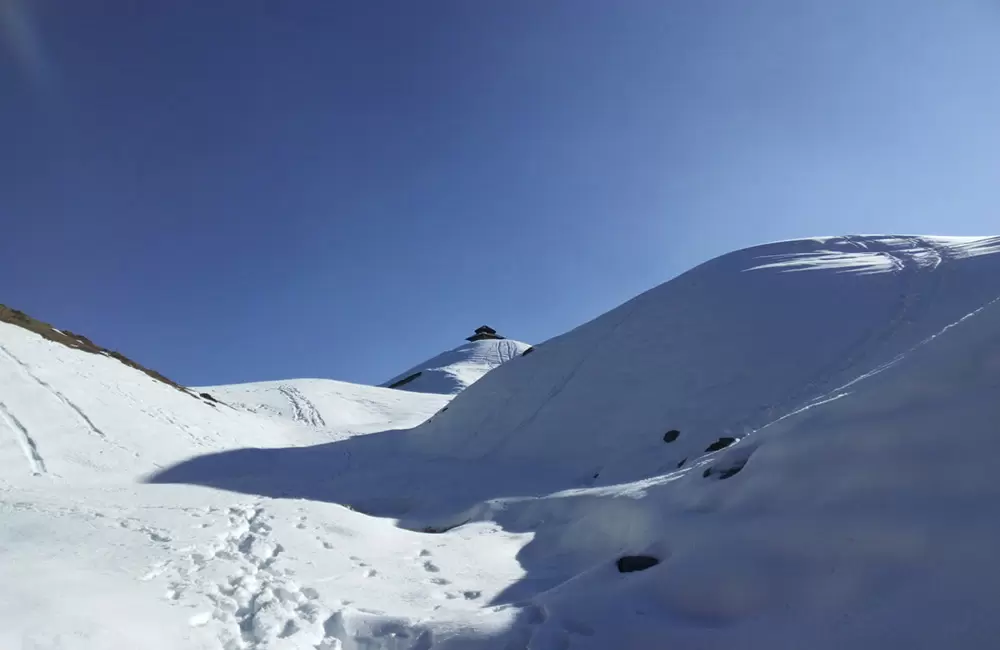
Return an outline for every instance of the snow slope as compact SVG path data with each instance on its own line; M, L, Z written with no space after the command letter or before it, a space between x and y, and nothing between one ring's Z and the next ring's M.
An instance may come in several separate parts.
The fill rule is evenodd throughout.
M456 394L478 380L488 372L520 355L531 346L525 343L508 339L488 339L472 342L468 342L452 350L447 351L411 368L383 384L386 388L420 373L403 385L397 386L399 390L425 393L448 394Z
M0 507L5 525L0 537L0 647L375 650L592 650L611 648L793 649L989 647L1000 634L994 608L1000 576L992 557L1000 532L990 507L1000 496L993 459L1000 451L1000 238L868 237L782 241L715 259L488 373L421 426L405 431L437 406L426 395L305 380L208 389L218 398L258 409L256 413L204 403L105 358L62 348L16 328L0 325L0 391L7 420L0 419ZM615 562L626 555L648 556L659 563L633 573L619 573ZM352 409L336 405L382 395L403 400Z
M202 452L247 446L281 446L314 443L335 434L323 434L242 412L225 404L213 404L171 387L106 356L82 352L52 342L16 326L0 323L0 429L0 470L3 476L44 475L89 482L130 478ZM239 397L265 404L286 400L268 411L322 426L324 415L341 430L413 426L434 413L447 401L443 397L401 394L396 391L322 380L302 380L209 388L218 398Z
M397 426L401 427L412 426L415 422L414 418L425 419L444 406L450 399L447 395L402 393L398 391L326 379L297 379L293 380L262 382L197 388L192 390L207 393L236 409L317 427L360 432L369 432Z
M454 399L448 408L415 430L355 437L307 454L290 449L268 460L287 470L260 482L248 476L257 460L241 451L200 458L162 473L157 481L187 483L350 504L357 510L396 519L403 527L445 540L487 524L532 537L516 554L524 574L497 593L476 630L434 616L408 620L406 642L378 641L372 648L500 648L926 648L986 646L1000 631L992 611L998 575L990 555L1000 540L1000 526L985 514L1000 491L991 460L1000 450L995 430L1000 405L1000 238L852 237L783 242L741 251L711 261L491 372ZM615 560L626 555L650 555L660 563L642 572L619 574ZM514 611L513 619L500 623L490 618Z
M329 504L262 504L262 500L193 487L144 485L147 475L192 457L242 447L303 449L373 428L412 427L438 409L449 398L317 380L211 387L216 399L239 397L266 405L278 401L272 410L257 414L196 398L109 357L71 349L16 326L0 322L0 622L0 648L96 650L265 647L242 639L278 637L292 621L303 638L316 635L315 646L329 636L323 624L343 611L354 592L370 593L377 574L362 558L378 558L383 571L399 563L400 589L412 589L428 576L417 535ZM337 577L335 593L299 584L291 573L310 569ZM496 550L510 535L491 536L499 573L515 576L514 548L505 555ZM312 424L296 410L289 392L305 413L317 413ZM384 600L407 613L403 601Z
M536 347L533 354L497 369L459 397L413 441L433 453L473 458L486 455L511 461L543 459L559 468L585 475L600 471L600 482L634 479L669 469L684 457L692 458L720 436L740 437L881 366L1000 293L1000 281L992 275L998 240L901 237L843 237L774 243L716 258L572 331ZM661 436L673 428L683 434L665 453Z

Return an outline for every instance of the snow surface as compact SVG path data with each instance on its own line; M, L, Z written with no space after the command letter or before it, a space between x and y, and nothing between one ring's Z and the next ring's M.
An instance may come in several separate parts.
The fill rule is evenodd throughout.
M389 426L405 427L427 418L450 401L448 396L432 394L408 394L393 390L325 379L298 379L294 380L263 382L197 388L191 390L207 393L236 409L315 427L333 428L339 431L348 430L359 433L382 430Z
M520 355L531 346L525 343L509 339L487 339L479 341L468 342L454 349L438 355L396 376L382 385L387 387L419 373L418 377L397 388L400 390L416 392L454 395L460 392L481 378L488 372Z
M0 513L0 648L181 648L359 650L698 648L793 649L991 647L1000 634L995 554L1000 532L992 507L1000 496L994 458L1000 451L1000 238L865 237L783 242L741 251L711 261L488 373L425 423L408 431L449 398L312 380L210 388L213 397L236 404L213 407L108 358L71 350L0 323ZM618 574L614 561L626 554L654 555L661 563L641 572ZM705 450L727 435L739 440L719 452Z

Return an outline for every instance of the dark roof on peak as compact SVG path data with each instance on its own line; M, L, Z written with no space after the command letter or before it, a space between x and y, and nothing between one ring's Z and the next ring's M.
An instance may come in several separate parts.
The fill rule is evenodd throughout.
M504 337L497 334L495 330L489 326L483 325L475 330L475 334L467 338L466 340L472 342L489 339L503 339Z

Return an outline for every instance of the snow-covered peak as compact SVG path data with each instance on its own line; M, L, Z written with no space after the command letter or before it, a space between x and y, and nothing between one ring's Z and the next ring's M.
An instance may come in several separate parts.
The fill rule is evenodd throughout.
M490 371L522 354L532 346L528 344L510 339L494 338L485 338L480 340L470 341L415 366L386 382L382 386L413 392L444 394L457 394L481 378Z

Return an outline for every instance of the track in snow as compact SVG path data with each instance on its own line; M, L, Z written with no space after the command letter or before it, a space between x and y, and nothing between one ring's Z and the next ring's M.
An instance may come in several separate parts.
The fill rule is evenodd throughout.
M432 633L419 624L402 618L380 615L339 605L333 609L323 603L317 590L299 584L294 578L294 571L281 567L284 548L273 536L272 518L259 503L231 505L227 513L227 530L213 545L183 548L179 557L155 564L139 579L143 581L161 580L168 583L162 598L195 611L187 618L190 626L210 630L222 650L266 650L270 648L307 648L319 650L338 650L350 648L429 650L433 641ZM429 574L440 571L425 551L417 558ZM470 590L445 596L473 600L480 597L480 592ZM369 565L352 556L357 567L367 569L367 578L379 575ZM447 579L437 578L430 581L436 585L450 584ZM225 512L210 507L205 514ZM300 520L299 529L306 527Z
M905 249L884 244L876 240L858 241L852 236L843 236L844 241L860 250L882 256L888 259L893 268L892 272L900 278L900 295L893 315L880 327L870 330L857 340L837 361L822 368L809 380L778 403L761 407L732 429L738 433L756 429L772 421L776 417L780 419L814 402L816 394L827 395L820 389L833 385L842 385L846 380L845 374L858 366L867 357L896 335L914 317L915 313L937 293L946 264L950 257L947 248L919 238L906 238L914 247Z
M12 361L21 371L25 375L35 383L49 392L64 405L74 412L78 420L94 435L104 440L108 440L106 434L94 424L92 420L84 413L80 407L70 400L62 393L40 378L25 364L11 353L5 346L0 345L0 353Z
M285 385L278 387L278 391L287 398L293 410L293 420L317 427L327 426L319 411L312 402L307 399L297 388Z
M4 403L0 400L0 418L11 430L15 435L24 452L24 454L34 475L39 475L46 474L47 471L44 460L39 451L37 444L28 431L18 419L12 414Z

